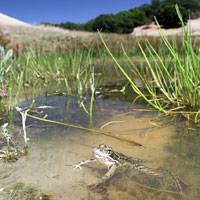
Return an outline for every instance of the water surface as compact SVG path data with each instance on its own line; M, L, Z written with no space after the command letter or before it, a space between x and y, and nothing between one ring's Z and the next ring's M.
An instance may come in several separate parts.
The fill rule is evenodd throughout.
M115 93L108 93L101 97L96 98L92 122L80 106L76 95L68 96L58 96L53 94L47 95L45 94L38 97L33 109L44 112L36 115L42 117L47 114L47 119L49 119L85 127L91 127L136 141L142 144L145 147L140 147L132 146L125 142L106 136L97 133L65 126L39 121L28 118L26 122L29 141L28 154L15 162L11 163L7 163L1 162L0 188L7 187L16 182L20 182L32 186L40 191L53 194L52 199L65 200L92 199L96 200L103 199L168 199L199 199L200 195L200 172L199 165L200 161L199 156L200 148L198 144L199 138L198 131L198 127L186 127L182 118L175 117L165 118L155 112L144 112L132 110L138 108L144 108L143 105L136 104L132 106L130 101L131 97L129 94ZM92 157L92 149L103 143L117 151L129 157L136 157L144 160L144 165L155 170L166 170L174 173L186 182L189 186L181 195L180 191L170 192L171 188L166 184L164 188L153 183L154 178L139 173L133 170L129 170L125 173L118 173L98 190L91 190L87 185L94 184L107 172L107 168L98 162L86 164L80 171L69 166ZM20 116L15 115L15 119L12 126L16 130L10 129L14 132L16 139L22 142L21 125ZM45 105L53 108L40 109L36 107ZM30 105L31 102L25 102L21 106ZM2 191L0 194L4 200L5 196Z

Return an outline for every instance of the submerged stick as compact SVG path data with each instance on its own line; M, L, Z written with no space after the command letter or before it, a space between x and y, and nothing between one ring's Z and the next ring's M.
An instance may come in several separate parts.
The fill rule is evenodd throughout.
M126 138L118 136L116 136L112 134L98 130L93 129L79 126L74 125L61 122L59 122L55 121L42 118L31 115L27 113L27 116L38 120L47 122L57 124L71 127L80 129L89 131L99 133L103 135L104 135L115 138L116 139L127 142L128 143L135 146L143 146L143 145L132 140L130 140Z
M107 126L114 123L122 123L126 121L112 121L110 122L109 122L101 126L100 129L102 129Z

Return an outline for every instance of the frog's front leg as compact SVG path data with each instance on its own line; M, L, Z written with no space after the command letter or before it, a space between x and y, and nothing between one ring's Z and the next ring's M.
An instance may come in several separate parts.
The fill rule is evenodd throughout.
M96 162L98 160L91 158L90 159L82 161L76 164L70 166L73 168L76 169L81 169L81 166L88 163L92 162Z
M106 183L114 174L117 168L117 166L116 165L112 165L109 169L108 172L96 183L88 186L92 189L94 189L101 185Z

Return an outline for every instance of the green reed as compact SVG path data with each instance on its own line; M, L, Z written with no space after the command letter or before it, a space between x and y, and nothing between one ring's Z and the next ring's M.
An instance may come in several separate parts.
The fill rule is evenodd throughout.
M15 103L19 103L21 94L26 90L26 88L30 89L34 92L32 88L36 87L39 82L47 86L52 80L58 83L64 82L66 93L70 95L75 90L78 94L80 106L91 116L93 108L93 103L95 95L95 90L99 82L101 77L104 78L107 69L105 67L107 60L109 61L108 54L102 46L102 41L96 38L89 46L85 46L81 41L72 41L70 47L66 50L62 50L51 52L42 51L38 53L31 53L31 51L21 55L12 58L13 67L11 67L9 73L3 78L7 81L8 107L10 110ZM122 61L126 55L121 49L118 53L120 45L133 44L133 47L127 46L129 47L124 49L132 54L137 53L138 49L135 45L135 41L131 43L131 42L130 37L124 37L116 35L107 35L105 40L109 42L109 46ZM139 62L143 64L144 60L139 53L136 57ZM88 93L90 96L90 106L86 107L86 99ZM99 67L98 71L101 76L96 76L96 62ZM143 44L140 45L144 48L145 47L144 52L149 54L148 50ZM117 66L116 72L119 76L119 70ZM160 49L163 46L159 45ZM153 39L155 45L157 44ZM94 87L94 90L90 89Z
M152 106L160 111L165 113L169 113L181 109L185 109L189 111L198 111L199 109L200 83L199 85L200 75L200 60L199 53L195 52L190 32L190 26L185 27L182 18L181 13L176 5L176 10L180 20L182 27L183 31L181 36L181 47L175 46L178 44L175 42L170 42L168 38L164 35L159 24L155 18L155 20L159 29L161 38L165 46L165 50L161 50L164 52L164 57L159 54L148 40L145 41L145 50L139 41L138 46L144 58L146 63L147 69L143 69L139 70L135 65L131 58L127 55L126 51L122 45L124 53L130 64L131 71L138 76L142 82L145 89L142 89L137 86L129 75L125 71L113 55L104 40L101 34L99 33L101 39L105 46L105 47L117 66L127 79L136 93L144 99ZM148 76L146 76L146 72L148 72ZM180 48L182 49L180 54ZM171 64L168 66L169 62ZM165 61L169 60L170 62Z
M18 87L17 89L16 100L18 106L20 102L20 100L21 91L23 84L24 72L23 71L20 73Z
M13 51L11 50L6 51L1 45L0 48L0 80L1 88L3 83L3 82L6 75L8 73L12 66L12 63L9 62L11 57L12 57L13 53Z
M95 84L94 71L94 67L92 67L92 71L90 75L90 81L89 79L90 83L91 94L90 105L90 113L89 114L91 118L93 111L93 106L95 94Z
M73 92L78 92L79 101L84 110L87 111L87 109L85 105L86 101L81 101L86 98L87 94L91 95L91 103L90 110L87 115L92 115L92 111L94 98L94 92L90 92L90 85L95 83L95 70L93 66L94 52L94 41L88 49L70 49L66 51L62 51L50 53L43 52L38 55L36 54L26 54L10 58L10 63L12 63L12 67L8 65L8 68L5 68L5 74L3 79L7 90L7 109L12 110L15 104L19 105L21 95L23 94L26 89L32 90L34 92L33 88L36 87L37 83L39 82L46 85L54 80L59 85L62 81L65 86L66 92L69 96ZM89 81L92 80L92 83Z

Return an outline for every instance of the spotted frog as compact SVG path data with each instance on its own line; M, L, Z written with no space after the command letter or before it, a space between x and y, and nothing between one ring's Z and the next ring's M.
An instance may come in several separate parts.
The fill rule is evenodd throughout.
M85 164L90 162L94 162L98 161L108 167L108 171L101 179L101 180L94 185L92 185L92 187L96 187L104 183L112 177L116 171L117 170L130 168L139 172L152 176L162 178L164 177L164 174L151 169L141 164L142 160L139 159L126 157L125 155L116 152L110 147L108 147L104 144L100 144L97 148L93 148L93 152L95 159L92 158L78 163L72 166L72 167L77 169L81 169L81 166ZM187 184L180 179L179 177L172 173L172 177L175 184L177 188L181 191L182 191L182 185L186 186Z

